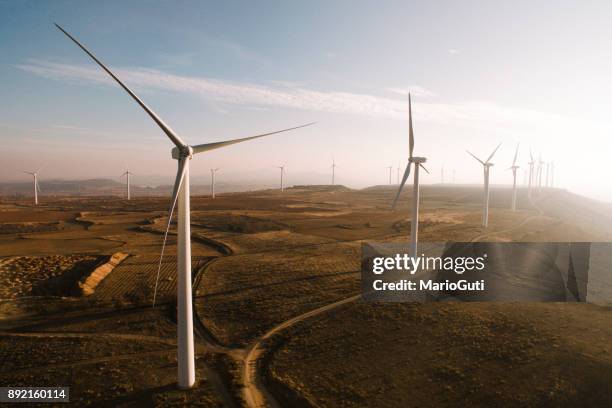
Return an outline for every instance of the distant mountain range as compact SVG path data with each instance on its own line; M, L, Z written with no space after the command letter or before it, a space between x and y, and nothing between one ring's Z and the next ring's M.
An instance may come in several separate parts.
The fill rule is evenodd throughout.
M110 195L117 196L124 196L126 191L126 183L110 179L101 178L99 179L75 180L40 180L39 183L42 195L106 196ZM5 182L0 184L0 196L29 196L33 195L33 182ZM153 187L140 185L136 183L132 183L130 187L132 196L151 196L170 195L173 186L169 184L160 185ZM270 184L261 183L253 184L240 184L217 182L216 187L216 193L249 191L273 188ZM202 184L192 183L191 188L192 194L201 195L210 194L210 184Z

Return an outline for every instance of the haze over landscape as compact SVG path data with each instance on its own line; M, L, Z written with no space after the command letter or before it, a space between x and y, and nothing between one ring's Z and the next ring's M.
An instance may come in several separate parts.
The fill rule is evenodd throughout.
M575 2L501 5L440 2L435 4L390 2L383 8L371 2L337 2L243 4L153 3L148 7L118 2L78 5L71 2L0 2L0 74L3 78L0 129L2 171L0 181L30 181L21 171L45 166L40 183L53 178L76 179L119 176L126 164L136 173L133 184L171 184L175 171L167 140L130 99L51 25L54 21L66 26L127 82L189 143L202 143L245 136L317 120L315 128L213 152L192 163L192 178L207 180L210 168L222 166L229 182L251 176L254 184L272 183L277 166L287 162L287 184L320 184L329 178L332 155L337 159L336 182L355 188L388 182L388 165L405 167L407 155L407 90L413 93L419 152L428 157L430 175L422 174L424 184L439 182L441 165L447 169L447 182L455 168L457 183L481 183L482 170L465 152L466 148L482 156L503 140L490 181L494 184L511 183L510 166L516 143L521 142L519 182L523 179L529 148L555 164L555 185L594 198L612 202L612 186L606 171L607 156L612 150L610 112L612 52L606 43L612 34L607 17L611 4L595 1L577 8Z

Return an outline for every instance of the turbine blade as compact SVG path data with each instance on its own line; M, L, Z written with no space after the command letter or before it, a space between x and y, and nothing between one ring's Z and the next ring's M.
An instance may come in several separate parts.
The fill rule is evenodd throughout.
M312 122L307 124L285 129L281 130L258 135L243 138L211 143L197 145L193 147L193 153L195 154L216 149L234 144L275 134L284 132L301 128L313 125L316 122Z
M109 69L99 60L83 45L71 35L56 23L54 25L78 46L87 54L108 74L138 103L165 133L177 147L186 147L187 145L168 125L164 123L162 119L152 110L131 90Z
M411 105L411 96L409 92L409 145L409 157L411 158L413 157L414 143L414 139L412 122Z
M420 166L427 174L431 174L430 173L423 164L420 164Z
M174 209L176 205L179 191L183 181L187 162L188 158L179 159L177 173L173 189L171 205L168 217L168 221L164 235L162 247L160 256L155 284L153 300L152 306L155 307L156 299L156 295L162 263L165 248L168 234L173 214Z
M502 144L501 141L499 145L498 143L498 145L491 154L486 161L487 164L492 158L501 145Z
M485 162L484 162L472 153L471 152L466 150L466 152L476 159L478 161L483 165L485 165Z
M396 195L392 204L392 210L395 209L396 204L403 188L410 174L410 172L411 162L409 162L404 173L404 174Z
M38 191L38 192L42 193L42 191L39 185L38 180L36 182L36 188Z
M530 150L530 154L531 162L535 161L534 160L531 149Z
M517 145L513 161L513 166L517 165L516 164L516 160L517 160L519 145L521 145L517 143Z

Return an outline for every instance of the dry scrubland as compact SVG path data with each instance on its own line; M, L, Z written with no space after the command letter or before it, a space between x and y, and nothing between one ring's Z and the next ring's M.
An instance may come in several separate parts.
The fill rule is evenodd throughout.
M372 304L358 302L345 306L326 315L300 324L285 332L277 339L267 374L272 388L287 401L298 398L304 405L335 406L341 401L344 406L416 407L431 406L456 406L460 403L471 406L611 406L612 398L609 388L612 378L612 310L591 305L553 304L482 304L478 303Z
M98 404L115 405L241 405L244 376L242 366L246 353L255 343L267 350L254 367L261 382L248 385L267 392L286 405L355 406L455 405L467 400L476 405L570 405L583 401L597 405L608 397L602 394L611 378L610 309L589 305L469 304L381 305L352 302L307 318L293 318L359 293L359 258L361 241L406 241L410 228L408 191L395 212L388 211L395 187L378 187L357 191L341 188L315 187L271 191L192 198L192 236L198 367L202 381L194 391L177 391L174 386L176 368L175 345L176 238L173 223L160 276L157 309L150 308L168 202L166 198L137 198L129 202L111 197L71 199L42 197L37 209L26 202L0 201L0 298L13 300L0 302L0 352L6 363L0 370L2 384L71 384L75 405ZM612 241L612 207L556 190L544 193L532 207L521 190L519 212L509 212L510 189L493 189L490 227L485 231L480 228L481 188L452 186L425 186L422 191L421 240L426 241L512 240L517 241ZM69 288L118 251L129 254L95 289L93 295L84 297ZM263 343L257 340L280 324L284 328Z

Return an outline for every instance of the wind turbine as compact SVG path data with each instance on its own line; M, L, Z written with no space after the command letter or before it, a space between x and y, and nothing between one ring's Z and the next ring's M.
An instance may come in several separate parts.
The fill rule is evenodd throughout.
M285 168L286 164L284 164L281 166L276 167L280 169L280 191L282 192L284 191L283 178L285 172Z
M516 191L517 177L517 170L521 167L516 164L519 146L519 144L517 144L517 145L512 165L509 169L511 169L513 174L513 182L512 201L511 208L513 212L516 211L517 189Z
M555 169L554 165L554 161L552 161L551 164L551 180L550 185L552 189L554 186L554 169Z
M541 192L542 186L542 180L543 166L544 162L542 159L541 154L539 155L538 164L538 171L537 169L538 177L538 188Z
M549 184L550 166L550 162L547 162L546 165L546 172L545 187L549 188Z
M528 195L531 199L532 193L532 187L535 181L534 176L534 168L535 162L531 149L530 150L530 162L528 162L529 168L528 189Z
M424 157L413 157L414 143L414 135L412 123L411 104L411 97L409 93L408 97L409 105L409 156L408 163L403 176L396 195L392 205L392 209L395 209L398 199L405 184L410 174L411 165L414 165L413 203L412 207L411 224L411 231L409 252L411 256L417 257L419 209L419 197L420 193L419 186L419 170L421 168L429 174L428 170L422 165L428 160Z
M32 175L33 177L34 201L34 205L38 205L38 193L42 191L41 190L38 183L38 172L43 168L40 168L33 172L31 172L23 171L23 173Z
M129 167L121 176L126 176L126 192L127 200L129 200L131 199L130 190L130 175L132 175L134 174L129 171Z
M397 174L397 183L399 186L400 180L400 169L401 165L398 161Z
M389 166L387 167L389 170L389 185L392 185L392 172L393 166Z
M502 143L500 143L494 150L485 162L484 162L472 153L468 151L467 152L479 162L483 165L484 173L484 192L483 213L482 226L486 228L488 225L489 196L489 183L490 169L494 164L490 162L496 152Z
M216 169L210 169L211 173L211 194L213 200L215 197L215 173L219 170L221 169L217 168L214 168Z
M332 159L332 167L331 165L332 172L331 186L335 185L335 168L338 166L335 164L335 160L333 156Z
M190 183L189 164L193 155L250 140L311 125L309 124L258 135L237 139L191 146L186 143L131 90L99 60L79 42L56 23L55 25L60 30L88 55L128 93L146 112L168 137L175 146L171 151L173 159L178 160L178 167L172 195L172 202L169 210L168 223L164 236L157 277L161 268L163 253L173 213L174 208L178 201L177 267L178 281L177 290L178 294L177 298L178 320L177 336L178 354L177 358L178 366L178 385L182 388L191 388L195 382L195 369L193 331L191 272L190 195ZM155 296L157 288L157 278L154 295L153 304L155 304Z

